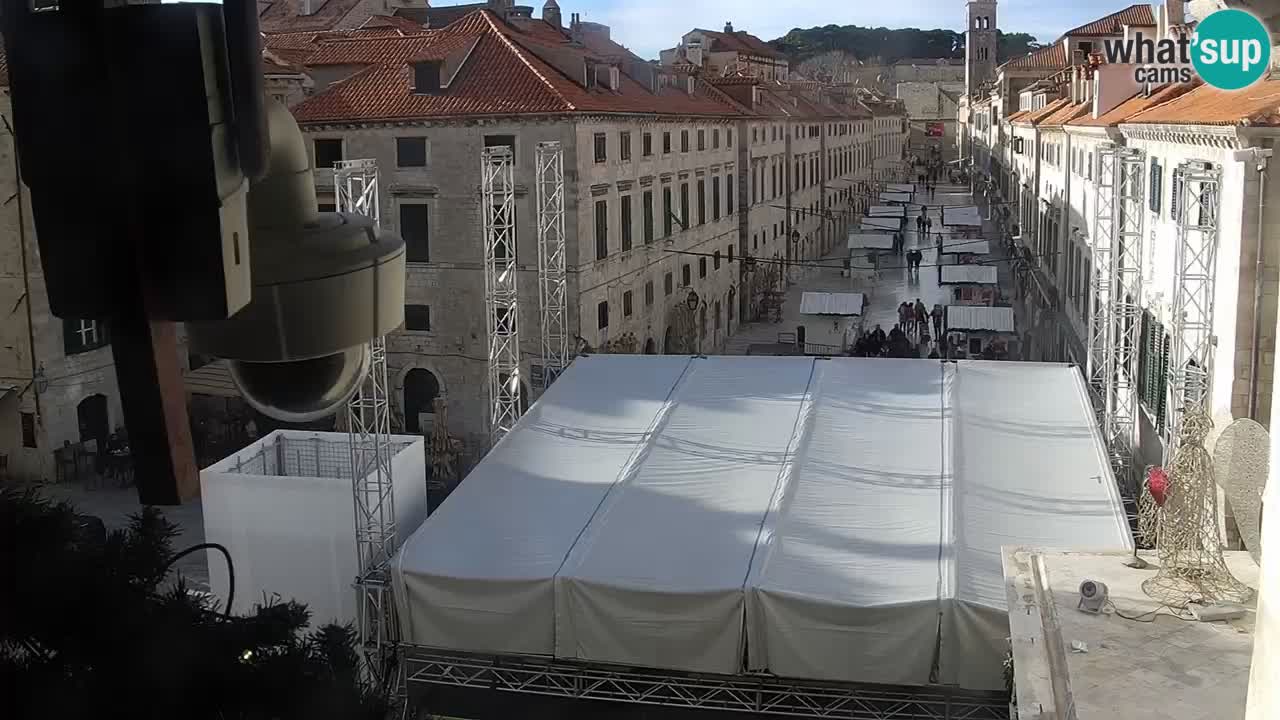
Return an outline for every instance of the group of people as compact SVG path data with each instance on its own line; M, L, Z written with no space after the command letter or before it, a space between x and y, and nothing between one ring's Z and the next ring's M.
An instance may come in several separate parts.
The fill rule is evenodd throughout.
M928 340L930 323L932 321L933 337L941 336L944 312L942 304L935 304L931 310L927 308L920 298L917 298L914 303L904 301L898 308L899 325L905 329L908 333L919 336L924 343Z
M919 357L917 348L899 325L895 324L887 335L878 323L871 331L863 332L853 345L851 355L855 357L873 357L912 358Z
M932 218L928 216L923 208L916 219L917 232L921 234L922 237L930 232L932 227Z

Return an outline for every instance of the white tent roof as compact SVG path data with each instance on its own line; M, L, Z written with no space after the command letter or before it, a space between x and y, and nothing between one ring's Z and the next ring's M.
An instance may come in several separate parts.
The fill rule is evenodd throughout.
M982 227L982 222L978 208L974 206L944 206L942 214L943 225L954 227Z
M862 218L861 225L862 230L881 231L899 231L901 228L901 218L895 217L869 217Z
M878 217L890 217L901 218L905 217L906 211L906 207L902 205L879 205L868 208L867 216Z
M1011 333L1015 331L1014 320L1014 313L1012 307L999 307L948 305L946 312L946 327L950 330L966 330Z
M995 285L998 281L998 271L996 267L989 265L963 264L956 264L952 265L942 265L941 270L941 284L980 284Z
M879 196L879 201L886 203L907 203L911 201L912 197L912 193L900 192L881 192Z
M888 250L893 249L893 238L892 234L885 232L864 232L862 233L850 233L848 237L848 249L852 251L869 249Z
M885 191L891 192L914 193L916 188L912 183L886 183L884 186Z
M990 254L990 246L988 240L968 240L954 239L944 243L943 252L947 254L961 254L984 255Z
M801 297L800 314L805 315L862 315L864 304L864 295L859 293L804 292Z
M939 641L939 681L979 689L1002 688L1000 665L1008 632L999 547L1013 543L1051 547L1129 548L1128 528L1078 370L1065 365L789 357L598 356L580 357L405 545L394 562L394 587L405 638L412 643L485 653L530 653L582 660L715 673L740 673L745 647L748 667L782 676L926 685Z

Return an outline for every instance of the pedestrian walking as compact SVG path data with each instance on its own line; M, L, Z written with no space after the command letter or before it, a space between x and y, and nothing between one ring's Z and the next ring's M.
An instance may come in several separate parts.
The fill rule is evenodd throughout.
M925 233L931 232L932 222L931 217L926 217L924 223L925 221Z
M942 328L944 313L943 306L940 304L935 304L931 312L931 316L933 327L933 335L936 337L942 337Z
M899 305L897 310L898 320L896 327L906 326L910 313L908 303L904 302Z
M923 336L927 334L929 314L927 309L920 298L917 297L914 308L914 314L918 331Z

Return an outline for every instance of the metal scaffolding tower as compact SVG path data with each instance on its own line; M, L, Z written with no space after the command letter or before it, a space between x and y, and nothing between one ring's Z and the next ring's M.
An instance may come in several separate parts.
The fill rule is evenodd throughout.
M390 447L390 408L387 377L385 337L379 336L368 342L369 367L361 387L348 404L346 417L351 463L357 558L357 623L367 668L374 679L384 683L395 666L395 656L399 635L390 583L390 561L395 551L396 529ZM379 223L378 171L374 159L335 162L336 209L340 212L365 215Z
M378 176L376 161L372 159L358 159L334 163L335 205L337 211L364 215L373 219L375 226L380 224Z
M569 363L565 247L565 212L563 150L560 141L537 143L536 152L537 186L538 272L543 372L542 389L548 388Z
M1113 216L1114 240L1111 250L1111 274L1115 284L1111 295L1114 349L1112 353L1114 365L1110 373L1110 406L1112 435L1108 438L1114 473L1123 495L1131 499L1137 497L1140 482L1134 460L1138 431L1138 403L1137 384L1141 335L1141 313L1143 270L1143 239L1145 154L1139 150L1125 149L1118 152L1116 160L1116 212Z
M516 231L513 223L514 203L513 157L511 149L505 146L487 147L482 151L482 199L486 320L488 335L488 383L490 407L490 440L494 445L513 427L521 412L520 346L519 342L516 249Z
M1178 244L1176 252L1176 279L1172 310L1172 331L1167 390L1168 419L1165 430L1165 457L1166 465L1175 450L1182 418L1187 408L1198 406L1208 410L1213 349L1213 320L1221 170L1210 163L1202 161L1187 161L1179 165L1174 174L1175 216L1178 229Z
M1103 436L1109 440L1113 435L1110 412L1111 378L1114 365L1114 347L1113 335L1116 324L1112 299L1114 284L1112 254L1116 225L1116 199L1118 187L1118 147L1108 144L1100 147L1098 152L1099 164L1096 191L1094 225L1091 240L1091 265L1088 340L1087 374Z

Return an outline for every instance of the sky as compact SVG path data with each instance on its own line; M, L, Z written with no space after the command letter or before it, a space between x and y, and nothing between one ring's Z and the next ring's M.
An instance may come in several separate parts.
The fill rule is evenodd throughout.
M845 0L839 3L826 0L634 0L557 0L566 25L572 13L581 13L582 19L610 25L613 39L645 58L656 58L659 50L677 45L682 34L696 27L718 30L729 20L737 30L746 30L766 40L777 38L797 27L805 28L827 24L963 30L965 0ZM1069 29L1134 4L1130 0L1000 0L997 12L998 27L1005 32L1028 32L1042 41L1051 41ZM535 17L540 15L543 0L516 0L517 4L533 5ZM456 4L451 0L432 1L435 6Z

